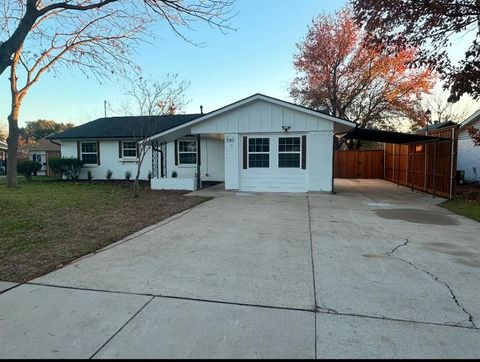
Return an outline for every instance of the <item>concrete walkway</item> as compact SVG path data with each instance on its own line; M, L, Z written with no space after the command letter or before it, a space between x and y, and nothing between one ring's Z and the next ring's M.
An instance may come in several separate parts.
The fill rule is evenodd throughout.
M0 284L0 357L69 358L194 358L314 358L381 357L385 358L480 357L480 292L477 284L480 279L480 224L453 214L435 205L442 200L382 181L337 180L337 194L257 194L226 192L219 186L201 192L215 194L215 199L176 216L57 271L20 286Z

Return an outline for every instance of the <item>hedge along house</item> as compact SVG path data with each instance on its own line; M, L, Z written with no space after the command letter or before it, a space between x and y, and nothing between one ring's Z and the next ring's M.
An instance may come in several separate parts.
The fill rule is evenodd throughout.
M252 96L158 133L141 141L152 146L152 189L173 189L194 190L200 188L202 181L224 181L226 190L234 190L264 192L289 192L332 191L333 181L333 138L335 133L345 132L354 127L354 123L284 101L259 94Z
M115 117L101 118L48 137L48 139L55 140L61 144L61 157L72 157L80 159L84 162L79 178L86 179L89 170L94 179L106 179L107 170L113 171L112 179L124 179L127 171L131 172L133 178L135 177L138 165L139 150L138 141L152 135L180 125L201 116L200 114L192 114L188 115L147 116L127 117ZM152 165L151 160L151 149L148 149L141 167L140 179L147 180Z

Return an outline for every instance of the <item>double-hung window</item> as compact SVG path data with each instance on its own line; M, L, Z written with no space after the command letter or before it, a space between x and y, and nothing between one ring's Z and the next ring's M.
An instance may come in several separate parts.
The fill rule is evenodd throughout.
M248 138L248 168L270 168L270 138Z
M82 160L84 164L91 165L97 165L98 159L98 157L97 142L82 142L81 145L81 160Z
M197 140L194 139L190 140L178 140L178 149L179 165L195 165L197 162Z
M301 150L301 141L300 137L280 137L278 140L278 168L300 168Z
M136 158L137 156L137 143L134 141L123 141L122 146L122 158Z

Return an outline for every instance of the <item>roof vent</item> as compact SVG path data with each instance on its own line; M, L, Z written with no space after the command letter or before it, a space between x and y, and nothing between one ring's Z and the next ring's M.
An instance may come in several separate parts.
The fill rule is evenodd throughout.
M200 113L203 114L204 113L203 110L203 105L200 105Z

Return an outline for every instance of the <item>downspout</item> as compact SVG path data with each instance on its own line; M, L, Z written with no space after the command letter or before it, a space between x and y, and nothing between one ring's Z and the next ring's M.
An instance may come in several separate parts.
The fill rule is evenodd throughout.
M455 128L452 128L451 143L451 152L450 159L451 157L450 172L449 199L452 199L453 193L453 176L454 158L454 154L455 134Z
M335 172L335 162L336 144L335 146L336 140L336 136L334 133L332 143L333 152L332 155L332 181L331 192L332 194L336 194L334 186Z
M437 147L437 141L435 141L434 146L434 151L433 168L433 198L437 197L436 196L436 165Z

